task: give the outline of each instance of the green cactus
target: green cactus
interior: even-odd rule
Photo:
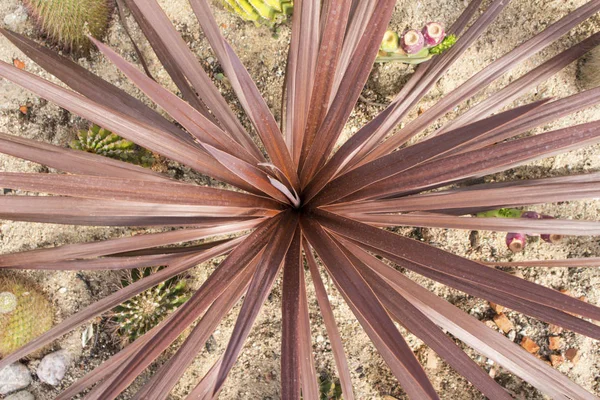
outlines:
[[[439,44],[429,49],[429,53],[433,55],[438,55],[448,50],[456,43],[457,39],[456,35],[452,34],[451,34],[447,36],[446,36],[443,41]]]
[[[457,37],[452,34],[445,36],[443,40],[437,45],[430,47],[425,46],[419,51],[413,54],[407,54],[400,45],[399,36],[396,32],[390,31],[386,31],[377,56],[376,61],[382,63],[384,62],[399,61],[406,64],[420,64],[431,59],[433,56],[441,54],[451,48],[457,42]]]
[[[339,380],[335,379],[330,373],[324,372],[319,376],[319,382],[320,400],[342,400],[342,389]]]
[[[131,142],[122,138],[115,134],[94,124],[89,130],[82,130],[77,133],[77,138],[69,143],[71,148],[97,154],[116,159],[137,164],[148,167],[154,163],[154,159],[149,151],[143,149]]]
[[[36,22],[39,28],[46,36],[65,49],[77,52],[87,52],[91,44],[87,37],[88,34],[100,39],[105,33],[109,24],[114,6],[114,0],[23,0],[31,15]]]
[[[54,315],[54,310],[51,304],[41,291],[31,282],[15,275],[0,274],[0,358],[4,357],[50,329],[53,325]]]
[[[239,16],[243,19],[248,21],[252,21],[259,25],[263,24],[272,25],[276,22],[292,14],[293,8],[293,0],[222,0],[224,7],[229,11]]]
[[[124,344],[130,343],[151,329],[177,308],[188,300],[189,296],[185,279],[174,277],[140,294],[116,307],[113,311],[112,320],[116,332]],[[122,272],[120,286],[125,287],[163,268],[143,268]]]

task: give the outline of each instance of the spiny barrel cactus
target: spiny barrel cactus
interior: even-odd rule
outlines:
[[[150,330],[177,308],[189,299],[186,280],[174,277],[150,289],[127,301],[114,309],[112,319],[117,333],[124,344],[131,342]],[[125,287],[159,270],[159,268],[143,268],[124,272],[121,277],[121,286]]]
[[[116,159],[146,166],[150,166],[155,162],[150,152],[141,148],[132,142],[124,139],[113,133],[96,125],[92,125],[89,130],[80,130],[77,134],[77,138],[69,143],[71,148],[97,154]]]
[[[0,358],[14,351],[48,330],[52,327],[54,318],[54,309],[48,300],[35,284],[23,278],[14,275],[0,274]]]
[[[293,10],[293,0],[221,0],[227,10],[238,15],[245,20],[254,22],[259,25],[263,23],[270,25],[291,14]]]
[[[23,0],[26,6],[42,32],[55,42],[65,49],[80,52],[89,51],[90,44],[87,35],[99,38],[104,35],[108,27],[114,5],[114,0]]]

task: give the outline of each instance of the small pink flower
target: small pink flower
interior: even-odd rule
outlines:
[[[425,40],[422,33],[413,29],[408,30],[402,35],[401,44],[402,49],[408,54],[413,54],[417,53],[422,50],[424,46]]]
[[[444,27],[440,24],[436,22],[429,22],[423,27],[422,32],[424,38],[424,42],[427,47],[432,47],[440,44],[443,40],[445,36],[445,32]]]

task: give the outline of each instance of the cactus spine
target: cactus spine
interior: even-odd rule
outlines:
[[[133,142],[126,140],[111,132],[94,124],[89,130],[82,130],[77,133],[77,138],[69,143],[70,147],[74,149],[85,151],[124,161],[142,165],[148,167],[155,162],[150,152],[137,146]]]
[[[52,327],[54,318],[54,309],[43,293],[30,281],[12,274],[0,274],[0,358],[6,356],[48,330]]]
[[[186,280],[174,277],[140,294],[118,306],[113,312],[112,320],[116,332],[124,344],[130,343],[151,329],[177,308],[189,299]],[[121,276],[121,287],[127,286],[159,270],[158,268],[143,268],[124,272]]]
[[[87,34],[100,39],[105,33],[108,27],[114,5],[114,0],[23,0],[41,31],[56,43],[65,49],[80,52],[86,52],[90,46]]]

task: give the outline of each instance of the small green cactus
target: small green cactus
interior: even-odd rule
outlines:
[[[342,400],[342,390],[340,385],[339,380],[335,379],[328,373],[324,371],[319,378],[319,382],[320,400]]]
[[[50,329],[53,325],[54,311],[52,305],[36,285],[25,279],[14,275],[0,274],[0,358],[4,357]]]
[[[245,20],[254,22],[258,25],[264,24],[271,25],[291,14],[293,10],[293,0],[222,0],[224,7],[231,12],[239,16]]]
[[[132,142],[128,141],[111,132],[94,124],[89,130],[80,130],[77,134],[77,138],[69,143],[71,148],[97,154],[116,159],[137,164],[148,167],[155,163],[151,153],[146,150],[141,148]]]
[[[65,49],[77,52],[87,52],[90,47],[90,42],[87,37],[88,34],[99,39],[106,33],[114,6],[114,0],[23,0],[25,4],[41,31],[56,43]]]
[[[174,277],[140,294],[116,307],[111,318],[116,332],[124,344],[130,343],[151,329],[177,308],[188,300],[189,296],[185,279]],[[123,272],[121,279],[121,286],[125,287],[159,270],[161,268],[143,268]]]

